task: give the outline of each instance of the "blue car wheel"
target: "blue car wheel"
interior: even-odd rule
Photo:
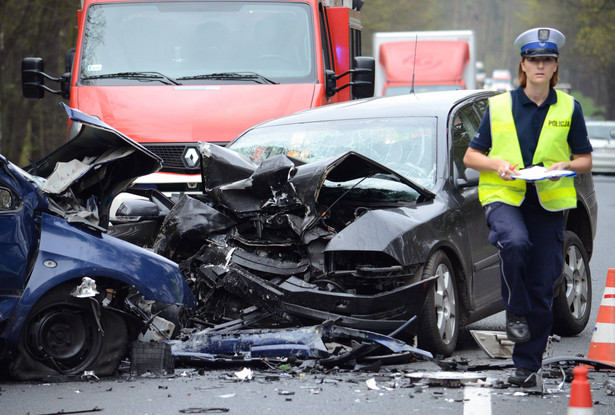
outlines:
[[[49,292],[39,300],[29,315],[20,334],[19,349],[16,357],[12,362],[10,369],[12,376],[23,380],[40,379],[45,377],[61,375],[76,375],[90,369],[98,376],[111,375],[127,352],[128,344],[127,325],[121,316],[99,305],[95,298],[75,298],[69,293],[76,285],[72,283],[62,285]]]

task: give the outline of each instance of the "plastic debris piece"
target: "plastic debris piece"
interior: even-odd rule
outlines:
[[[150,342],[154,341],[157,342],[171,339],[173,333],[175,329],[175,324],[165,319],[158,316],[155,316],[148,327],[147,331],[144,333],[139,333],[138,340],[142,342]]]
[[[84,380],[94,380],[99,381],[99,378],[95,375],[94,371],[83,371],[85,372],[81,375],[81,379]]]
[[[227,394],[219,395],[220,398],[232,398],[236,396],[236,394],[234,393],[229,393]]]
[[[367,380],[366,379],[366,384],[369,390],[380,390],[380,387],[377,386],[375,378],[371,378]]]
[[[251,380],[253,376],[253,374],[252,370],[246,367],[244,367],[241,371],[237,372],[234,373],[235,377],[243,381],[247,380]]]
[[[455,387],[459,387],[464,384],[471,383],[475,383],[480,380],[485,380],[486,376],[477,374],[441,371],[443,372],[418,372],[405,374],[405,376],[411,378],[413,381],[424,380],[430,385]]]
[[[567,377],[564,368],[560,367],[560,372],[562,377],[561,381],[555,389],[549,389],[545,387],[547,393],[554,393],[562,391],[566,382]]]
[[[144,342],[136,341],[132,343],[131,352],[131,372],[141,375],[148,373],[157,374],[174,374],[174,362],[171,351],[171,344],[160,342]]]
[[[82,283],[78,286],[73,289],[70,294],[75,297],[80,298],[84,298],[93,297],[100,293],[96,289],[96,285],[95,281],[91,278],[87,277],[82,277]]]

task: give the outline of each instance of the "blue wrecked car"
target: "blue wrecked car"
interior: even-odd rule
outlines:
[[[151,330],[151,323],[159,319],[168,323],[166,337],[171,337],[173,330],[179,330],[184,308],[196,306],[196,302],[176,263],[140,247],[107,234],[111,201],[137,177],[154,172],[161,167],[161,160],[143,147],[96,118],[64,106],[71,121],[71,140],[42,160],[22,170],[0,155],[0,359],[2,366],[12,377],[24,380],[61,375],[76,375],[88,370],[100,376],[113,374],[122,359],[127,355],[130,343]]]

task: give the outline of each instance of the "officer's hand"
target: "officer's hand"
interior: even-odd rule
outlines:
[[[559,162],[555,163],[547,168],[546,171],[559,170],[569,170],[570,168],[570,164],[572,164],[568,161],[563,161],[565,162]],[[553,178],[548,179],[554,181],[559,181],[561,177],[557,177]]]
[[[517,165],[514,165],[509,162],[505,160],[499,160],[497,167],[498,176],[502,179],[508,181],[514,180],[511,175],[517,174]]]
[[[559,162],[555,163],[547,168],[546,171],[559,170],[570,170],[571,161],[565,161],[563,162]]]

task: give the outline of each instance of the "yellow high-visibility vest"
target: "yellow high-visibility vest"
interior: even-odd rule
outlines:
[[[570,160],[570,150],[567,140],[574,108],[574,97],[557,90],[557,102],[550,106],[541,131],[532,163],[537,164],[542,163],[546,168],[557,162]],[[492,147],[488,156],[492,158],[498,158],[506,160],[513,164],[518,164],[518,168],[524,168],[524,164],[512,112],[512,99],[510,93],[504,93],[489,99],[492,142]],[[480,173],[479,196],[482,205],[498,201],[518,207],[524,199],[526,190],[526,182],[522,180],[505,181],[498,176],[497,172],[487,171]],[[573,177],[564,177],[557,181],[546,180],[536,181],[540,203],[546,210],[558,211],[576,207],[576,194]]]

